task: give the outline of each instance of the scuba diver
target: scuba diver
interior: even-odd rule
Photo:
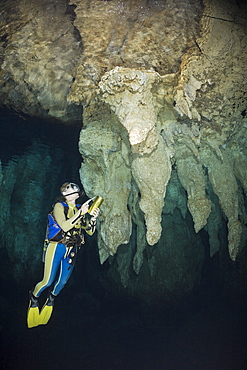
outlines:
[[[51,316],[53,309],[55,297],[59,294],[67,282],[73,270],[77,253],[81,245],[84,244],[84,238],[83,229],[87,234],[91,235],[95,232],[96,222],[99,212],[99,208],[94,209],[88,214],[90,199],[81,205],[75,203],[81,194],[79,186],[73,183],[67,182],[61,186],[60,191],[62,195],[53,208],[53,210],[48,216],[49,219],[43,257],[44,267],[44,272],[43,279],[29,292],[30,299],[27,316],[27,324],[28,328],[47,324]],[[39,309],[39,304],[38,300],[42,292],[52,284],[52,289],[49,290],[47,298],[41,311]],[[54,284],[53,283],[56,277],[58,277]]]

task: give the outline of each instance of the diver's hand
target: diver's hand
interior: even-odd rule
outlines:
[[[83,215],[87,213],[89,208],[89,204],[91,200],[90,198],[89,200],[82,204],[82,206],[80,208],[81,212]]]
[[[100,210],[101,209],[97,208],[94,210],[93,209],[92,216],[91,220],[95,221],[99,214]]]

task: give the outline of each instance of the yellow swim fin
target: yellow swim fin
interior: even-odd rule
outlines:
[[[39,311],[39,307],[38,298],[34,296],[33,295],[31,291],[30,293],[30,300],[27,315],[27,324],[28,328],[32,328],[38,326],[39,324],[39,316],[40,312]]]
[[[55,296],[53,296],[50,292],[50,294],[45,303],[39,315],[39,325],[46,325],[48,322],[52,314],[53,310]]]

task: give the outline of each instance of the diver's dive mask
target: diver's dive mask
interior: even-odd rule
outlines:
[[[81,193],[79,186],[77,184],[73,183],[67,183],[63,184],[60,190],[61,190],[62,195],[66,197],[67,196],[74,194],[76,194],[76,193],[80,195],[84,194],[83,193],[82,191]]]

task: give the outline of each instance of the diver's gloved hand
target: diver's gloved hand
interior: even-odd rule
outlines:
[[[81,208],[80,206],[81,214],[83,215],[87,213],[89,208],[89,203],[91,200],[90,198],[89,200],[82,204]]]
[[[100,210],[101,209],[97,208],[96,209],[92,211],[92,216],[91,220],[94,221],[96,221],[97,216],[98,217]]]

